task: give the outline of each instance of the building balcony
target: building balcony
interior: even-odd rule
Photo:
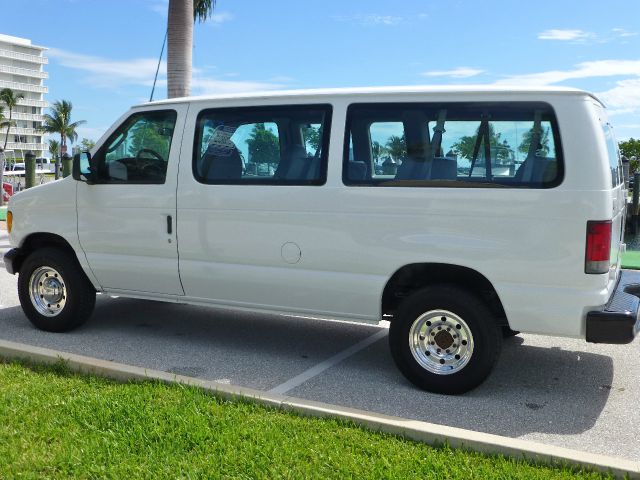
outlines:
[[[49,102],[42,100],[24,99],[20,99],[17,104],[23,106],[32,106],[45,108],[49,106]]]
[[[35,70],[16,67],[5,65],[0,64],[0,72],[5,73],[30,77],[35,78],[45,79],[49,77],[49,75],[47,72]]]
[[[7,145],[7,150],[20,151],[26,151],[30,150],[35,151],[42,151],[47,149],[47,145],[43,143],[20,143],[8,142]]]
[[[44,135],[44,133],[40,130],[32,128],[25,128],[12,126],[9,131],[10,139],[12,135]],[[6,133],[6,127],[0,130],[0,135],[4,136]]]
[[[39,114],[21,113],[19,113],[13,112],[12,117],[13,120],[37,121],[44,121],[44,116]],[[8,114],[6,111],[5,114],[8,118]]]
[[[0,49],[0,57],[15,59],[27,62],[41,64],[47,64],[49,59],[43,56],[26,54],[9,50],[4,49]]]
[[[0,80],[0,88],[9,88],[13,90],[30,92],[39,93],[48,93],[48,87],[44,86],[34,85],[25,83],[15,82]]]

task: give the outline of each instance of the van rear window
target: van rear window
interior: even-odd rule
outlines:
[[[484,102],[462,103],[353,104],[348,108],[344,158],[343,180],[346,185],[379,186],[495,187],[548,188],[556,186],[562,181],[563,169],[561,146],[555,114],[549,104],[534,102],[488,103]]]

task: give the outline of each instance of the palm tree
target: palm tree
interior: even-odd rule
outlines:
[[[58,159],[59,147],[59,143],[58,141],[54,139],[50,139],[48,143],[48,149],[51,156],[51,158],[57,165]]]
[[[53,103],[53,106],[50,108],[51,112],[44,115],[44,123],[41,129],[47,133],[54,133],[60,135],[60,141],[59,146],[60,154],[63,155],[67,152],[67,139],[72,143],[77,140],[78,135],[76,131],[77,127],[85,123],[85,120],[71,122],[72,103],[66,100],[61,100]],[[56,173],[55,178],[58,179],[60,172],[60,158],[56,158]]]
[[[9,131],[11,126],[12,116],[13,109],[15,108],[19,100],[24,98],[24,94],[17,94],[12,90],[8,88],[5,88],[0,91],[0,101],[6,104],[8,108],[9,112],[9,118],[8,116],[9,124],[5,127],[7,128],[7,132],[3,148],[4,151],[6,148],[9,136]]]
[[[212,14],[215,6],[215,0],[169,0],[167,38],[168,42],[167,59],[168,98],[188,96],[191,88],[192,66],[193,24],[196,20],[203,22]]]
[[[4,200],[2,192],[3,188],[3,177],[5,165],[5,159],[4,148],[0,147],[0,206],[3,206]],[[7,128],[7,137],[8,135],[8,130],[13,123],[4,116],[4,107],[0,106],[0,130],[6,126]]]

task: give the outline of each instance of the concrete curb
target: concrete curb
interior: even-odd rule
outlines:
[[[227,399],[243,398],[252,400],[264,405],[308,416],[337,418],[349,421],[368,429],[402,436],[429,444],[448,444],[453,447],[549,464],[562,464],[591,469],[612,474],[618,477],[640,478],[640,462],[589,453],[517,439],[379,414],[276,394],[239,386],[221,384],[216,382],[147,369],[24,344],[0,340],[0,357],[7,359],[19,359],[48,364],[64,360],[70,369],[77,372],[93,374],[124,382],[131,381],[156,380],[168,383],[180,383],[198,387]]]

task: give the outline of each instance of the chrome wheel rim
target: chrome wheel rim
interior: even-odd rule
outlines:
[[[469,327],[463,319],[454,313],[446,310],[433,310],[420,315],[413,323],[409,332],[409,344],[413,356],[420,366],[432,373],[440,375],[447,375],[455,373],[463,369],[468,363],[473,353],[474,345],[473,336]]]
[[[32,304],[38,313],[47,317],[53,317],[59,314],[63,310],[66,303],[67,294],[64,280],[58,271],[51,267],[43,266],[38,268],[32,273],[29,283],[30,287],[29,292]]]

